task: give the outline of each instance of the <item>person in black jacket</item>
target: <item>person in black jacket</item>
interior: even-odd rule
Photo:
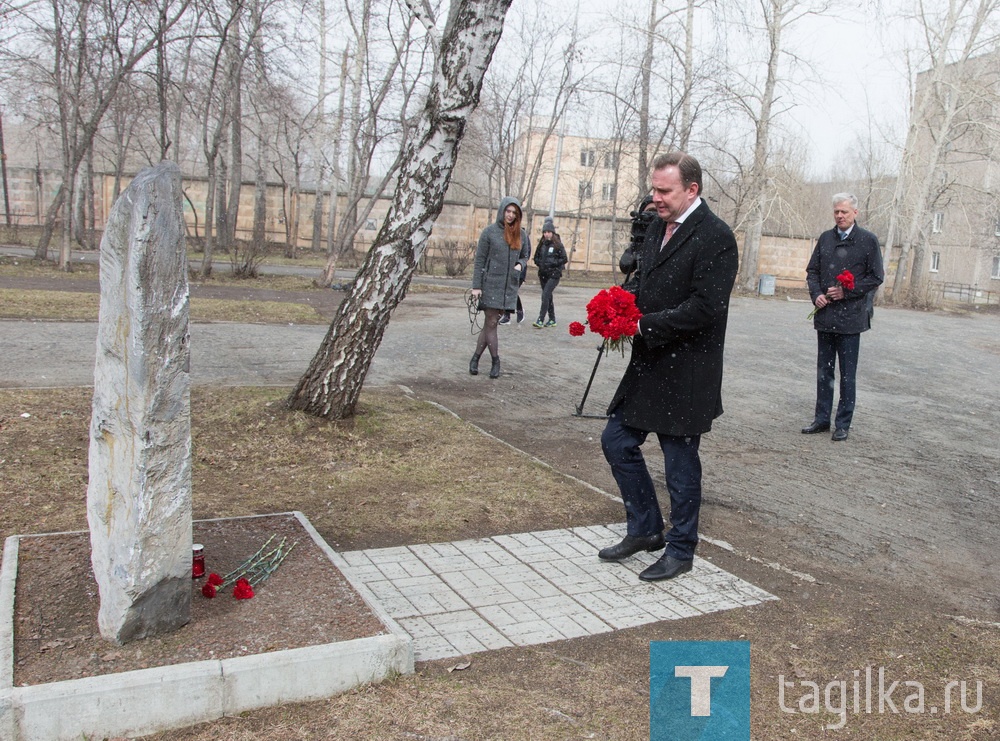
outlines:
[[[568,261],[567,254],[559,236],[555,231],[552,217],[547,217],[544,221],[542,235],[536,248],[533,261],[538,268],[538,274],[542,289],[541,306],[538,318],[533,324],[533,328],[552,327],[557,326],[553,296],[553,293],[561,278],[563,267]],[[548,321],[544,321],[547,313]]]
[[[598,551],[600,560],[619,561],[642,551],[665,550],[660,559],[639,574],[640,579],[648,581],[671,579],[691,570],[698,537],[698,525],[702,491],[702,471],[699,453],[700,438],[723,412],[721,398],[724,347],[729,301],[738,266],[738,247],[731,229],[711,211],[702,197],[702,171],[696,159],[682,152],[672,152],[655,158],[650,179],[657,216],[647,228],[640,250],[635,288],[636,305],[642,314],[633,341],[630,362],[608,408],[609,418],[601,437],[602,447],[623,499],[628,532],[621,542]],[[662,453],[670,504],[670,529],[664,537],[664,520],[641,448],[649,433],[656,433]]]
[[[619,260],[619,269],[625,276],[622,287],[634,293],[636,288],[636,278],[639,268],[639,259],[646,232],[657,214],[652,195],[647,194],[641,200],[638,208],[630,212],[631,222],[631,233],[629,246],[624,250]]]
[[[869,330],[871,321],[871,297],[885,278],[877,236],[856,224],[858,199],[850,193],[839,193],[833,196],[833,210],[836,227],[821,234],[806,269],[808,289],[815,308],[814,321],[818,342],[817,369],[817,397],[813,421],[800,431],[804,434],[813,434],[830,430],[836,361],[840,367],[840,395],[832,441],[843,441],[847,439],[855,408],[857,363],[859,355],[860,333]],[[846,269],[853,277],[853,287],[844,287],[837,279]]]

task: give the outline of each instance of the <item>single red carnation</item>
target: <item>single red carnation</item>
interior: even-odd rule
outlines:
[[[216,586],[209,582],[204,584],[201,590],[203,596],[210,599],[216,597]]]
[[[236,583],[234,588],[233,595],[235,599],[250,599],[254,597],[254,592],[249,582],[244,578],[240,578]]]
[[[855,287],[855,279],[852,273],[845,269],[835,278],[845,290],[853,290]]]
[[[575,337],[584,336],[586,329],[585,325],[579,322],[571,322],[568,327],[570,335]]]
[[[207,583],[215,587],[221,586],[224,582],[221,576],[214,572],[209,574],[208,578]]]

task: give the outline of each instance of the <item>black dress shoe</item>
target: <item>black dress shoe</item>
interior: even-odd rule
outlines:
[[[832,441],[843,441],[847,440],[848,436],[848,430],[843,428],[837,428],[832,435]]]
[[[469,371],[470,375],[477,375],[478,373],[479,355],[473,355],[470,361],[469,366]]]
[[[815,434],[821,432],[829,431],[830,427],[830,423],[821,423],[814,421],[809,425],[801,429],[802,434]]]
[[[665,542],[662,533],[652,535],[635,537],[626,535],[618,544],[600,550],[598,554],[599,558],[606,561],[618,561],[643,551],[656,551],[665,547]]]
[[[691,571],[692,569],[693,560],[680,560],[668,555],[664,554],[660,559],[639,574],[640,579],[646,581],[654,581],[671,579],[681,574]]]

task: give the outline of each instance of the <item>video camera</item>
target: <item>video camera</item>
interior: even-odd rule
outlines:
[[[646,195],[642,200],[638,209],[630,212],[631,222],[631,228],[630,243],[621,256],[619,263],[619,270],[626,275],[626,282],[633,272],[639,269],[639,261],[640,249],[649,226],[657,214],[655,209],[648,209],[653,200],[651,195]]]

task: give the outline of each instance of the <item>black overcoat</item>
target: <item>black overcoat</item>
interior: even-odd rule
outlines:
[[[819,331],[840,334],[857,334],[870,329],[871,312],[868,298],[884,281],[884,272],[878,238],[872,233],[855,225],[845,240],[840,239],[836,228],[826,231],[819,237],[806,269],[807,283],[813,305],[821,293],[838,284],[836,277],[847,269],[855,278],[855,289],[844,291],[844,298],[830,303],[814,314],[814,328]]]
[[[662,251],[660,247],[667,223],[658,218],[649,226],[643,243],[641,265],[635,290],[637,306],[643,315],[633,344],[630,362],[609,407],[609,413],[617,409],[625,425],[646,431],[678,436],[701,434],[710,431],[712,421],[722,413],[721,392],[724,346],[729,300],[738,268],[738,249],[732,230],[711,212],[704,200],[678,228]]]

